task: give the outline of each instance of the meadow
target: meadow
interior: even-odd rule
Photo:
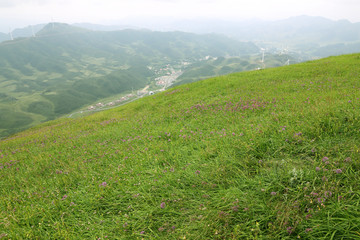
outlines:
[[[111,110],[76,119],[60,119],[43,124],[0,141],[0,238],[9,239],[360,239],[360,205],[359,172],[360,166],[359,75],[360,53],[270,69],[231,74],[176,87]]]

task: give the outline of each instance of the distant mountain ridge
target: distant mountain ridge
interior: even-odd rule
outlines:
[[[336,21],[321,17],[308,16],[304,15],[303,16],[291,17],[287,19],[272,21],[255,20],[239,21],[207,20],[180,20],[164,21],[164,19],[158,19],[154,18],[141,20],[136,20],[134,24],[106,25],[87,23],[76,23],[71,25],[73,26],[96,31],[115,31],[127,29],[148,29],[158,31],[181,31],[204,34],[207,33],[218,33],[232,36],[244,41],[289,41],[287,42],[295,41],[297,42],[305,40],[308,42],[330,43],[349,42],[360,41],[360,23],[352,23],[346,19]],[[13,30],[13,37],[29,37],[41,30],[47,24],[41,24]],[[0,33],[0,41],[9,40],[9,35]]]

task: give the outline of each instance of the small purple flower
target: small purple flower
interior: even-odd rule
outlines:
[[[293,231],[293,227],[288,227],[287,230],[288,234],[291,234]]]
[[[342,172],[342,170],[341,169],[337,169],[334,171],[338,174],[341,174]]]
[[[332,192],[330,191],[326,191],[324,194],[325,197],[327,198],[332,196]]]
[[[273,196],[277,195],[277,192],[271,192],[272,197]]]
[[[316,167],[316,171],[320,171],[320,167]]]
[[[145,234],[145,231],[141,231],[140,234]]]
[[[64,195],[61,200],[65,200],[68,196],[66,195]]]
[[[198,169],[195,173],[198,175],[199,173],[200,175],[200,171]]]
[[[99,186],[106,187],[107,185],[107,183],[105,182],[101,182],[103,183],[99,184]]]
[[[325,157],[322,158],[322,161],[325,162],[328,160],[329,160],[329,158],[325,156]]]
[[[165,208],[165,202],[162,202],[160,205],[160,206],[162,209]]]

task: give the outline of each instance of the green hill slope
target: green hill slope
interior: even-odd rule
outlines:
[[[0,142],[0,223],[0,236],[13,239],[229,239],[354,239],[360,238],[360,205],[359,173],[360,167],[359,74],[360,54],[331,58],[273,69],[228,75],[177,87],[162,93],[147,97],[118,108],[78,119],[60,119],[26,131]]]
[[[99,99],[142,88],[155,78],[155,73],[149,70],[149,67],[168,64],[185,60],[201,58],[208,55],[215,56],[224,56],[230,54],[240,55],[257,52],[258,48],[254,44],[235,41],[225,37],[214,35],[200,35],[177,32],[166,33],[158,32],[128,30],[112,32],[95,32],[59,23],[47,24],[34,38],[18,38],[13,41],[4,42],[0,44],[0,115],[8,115],[0,117],[0,137],[28,128],[41,122],[53,119],[87,105]]]

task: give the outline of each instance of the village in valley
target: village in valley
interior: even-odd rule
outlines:
[[[72,113],[69,117],[71,117],[77,114],[81,114],[94,111],[99,111],[107,109],[118,106],[145,96],[154,94],[165,90],[172,85],[183,72],[185,68],[193,63],[194,61],[187,60],[189,61],[183,61],[176,63],[159,66],[148,66],[148,69],[154,72],[155,77],[150,80],[148,85],[141,89],[137,90],[133,89],[130,93],[119,95],[121,96],[112,97],[112,99],[105,99],[92,105],[87,107],[86,109],[76,113]]]

